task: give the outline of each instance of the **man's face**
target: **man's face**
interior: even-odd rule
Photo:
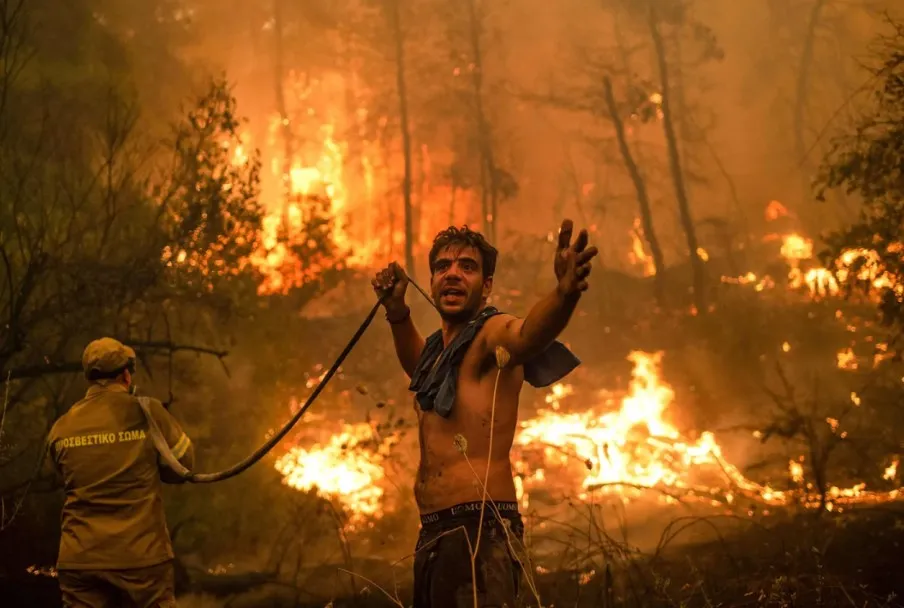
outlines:
[[[443,319],[447,321],[460,322],[469,321],[477,315],[490,292],[492,287],[492,277],[483,278],[482,256],[476,248],[467,246],[453,245],[440,250],[434,263],[431,279],[431,295]]]

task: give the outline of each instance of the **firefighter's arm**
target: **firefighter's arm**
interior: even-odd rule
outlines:
[[[56,463],[56,459],[53,448],[53,434],[47,437],[43,450],[43,454],[39,472],[37,478],[48,484],[51,488],[55,489],[63,486],[63,481],[62,476]]]
[[[150,400],[150,406],[151,412],[175,458],[187,469],[191,470],[194,465],[194,446],[175,418],[163,406],[158,400]],[[166,483],[180,483],[185,482],[182,478],[163,463],[160,463],[159,468],[162,481]]]

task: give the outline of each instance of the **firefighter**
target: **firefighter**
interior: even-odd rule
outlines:
[[[81,358],[85,375],[90,384],[85,396],[55,423],[48,438],[48,459],[64,488],[65,500],[61,517],[61,537],[57,567],[64,607],[126,607],[153,608],[175,606],[173,559],[174,555],[164,513],[162,483],[177,483],[181,480],[161,463],[149,432],[147,419],[134,395],[135,351],[110,337],[90,342]],[[193,447],[178,423],[159,401],[150,399],[150,412],[176,457],[187,469],[193,466]]]

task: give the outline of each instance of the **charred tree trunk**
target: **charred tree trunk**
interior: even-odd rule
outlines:
[[[689,166],[688,162],[689,156],[688,147],[692,139],[696,134],[690,123],[688,107],[685,96],[685,88],[683,64],[683,55],[680,37],[675,37],[673,53],[674,60],[673,65],[678,68],[670,70],[671,82],[671,98],[674,116],[680,156],[684,161],[685,168]]]
[[[734,179],[728,171],[721,159],[718,153],[708,139],[704,137],[703,140],[709,150],[716,165],[719,171],[725,180],[728,187],[734,211],[743,232],[744,257],[750,253],[750,225],[742,203],[739,197],[737,188]]]
[[[648,17],[650,32],[653,39],[660,77],[662,101],[663,125],[667,146],[669,164],[677,199],[682,227],[685,233],[693,276],[694,303],[698,314],[705,314],[707,310],[706,278],[704,264],[698,252],[699,246],[694,222],[687,193],[681,162],[670,97],[669,78],[669,70],[664,42],[658,27],[658,20],[655,10],[650,9]]]
[[[345,532],[344,523],[341,516],[332,502],[329,502],[330,508],[336,527],[337,539],[339,542],[343,557],[348,573],[349,583],[351,588],[353,600],[353,605],[358,605],[358,590],[357,581],[353,573],[353,563],[349,539]]]
[[[477,11],[476,0],[466,0],[469,13],[469,31],[473,65],[472,74],[475,119],[481,159],[481,196],[484,230],[490,242],[496,243],[496,230],[498,198],[498,189],[496,179],[496,168],[489,125],[483,104],[483,64],[480,21]]]
[[[645,182],[628,144],[622,119],[619,113],[609,77],[604,77],[605,97],[607,110],[615,131],[620,153],[635,189],[640,213],[644,236],[650,249],[655,268],[654,287],[657,303],[660,307],[664,306],[664,257],[654,227],[650,202]]]
[[[290,184],[290,174],[292,158],[292,142],[290,125],[285,98],[284,81],[284,61],[282,0],[273,0],[274,34],[274,78],[276,106],[280,119],[280,131],[282,136],[284,148],[284,157],[280,172],[280,178],[283,189],[283,198],[282,219],[284,228],[288,230],[288,209],[291,191]]]
[[[409,124],[405,61],[405,49],[401,18],[400,4],[401,0],[389,0],[389,9],[390,25],[395,45],[395,54],[397,89],[400,124],[402,139],[404,166],[403,189],[405,236],[405,251],[406,271],[412,279],[416,280],[416,271],[413,254],[414,240],[412,198],[412,173],[411,140]]]
[[[808,174],[809,163],[805,160],[807,153],[804,133],[806,117],[805,117],[811,70],[814,52],[816,33],[822,11],[828,0],[815,0],[808,22],[798,73],[794,113],[795,142],[798,159],[804,173],[803,180],[803,203],[809,197],[810,189]]]
[[[422,216],[425,197],[425,186],[426,182],[425,169],[425,161],[422,146],[416,146],[412,154],[412,162],[413,166],[412,177],[412,233],[414,236],[413,242],[420,242],[420,236],[422,233]]]
[[[828,501],[828,488],[826,476],[826,466],[828,462],[828,455],[829,451],[826,447],[822,445],[819,434],[814,427],[812,420],[808,419],[805,423],[804,435],[808,443],[810,466],[810,470],[813,477],[813,482],[819,495],[819,507],[817,515],[825,513]]]

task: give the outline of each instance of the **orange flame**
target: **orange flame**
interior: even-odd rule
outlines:
[[[840,293],[841,285],[851,280],[867,282],[876,290],[891,288],[899,299],[904,299],[904,281],[884,268],[879,255],[875,250],[856,248],[844,250],[839,256],[833,269],[813,265],[813,240],[795,233],[782,236],[771,234],[763,240],[770,241],[781,238],[782,242],[780,252],[790,266],[788,274],[788,287],[793,290],[806,290],[813,299],[821,300]],[[768,275],[760,279],[752,272],[739,277],[720,277],[723,283],[740,285],[753,284],[757,292],[776,285]],[[904,244],[894,243],[888,247],[889,252],[904,251]]]
[[[782,217],[787,217],[789,213],[786,207],[780,202],[776,200],[772,200],[766,207],[764,213],[766,221],[774,221]]]
[[[374,451],[371,444],[374,434],[372,427],[364,423],[355,425],[346,425],[343,431],[334,435],[324,444],[317,443],[308,448],[297,446],[292,448],[276,461],[275,467],[284,477],[283,482],[292,488],[305,491],[313,490],[323,497],[339,501],[351,515],[351,522],[353,526],[369,519],[377,519],[382,516],[382,500],[384,491],[380,483],[385,477],[381,453]]]
[[[786,505],[797,503],[813,508],[821,503],[809,486],[787,491],[780,491],[748,479],[734,466],[724,460],[721,447],[712,433],[704,431],[695,441],[685,437],[664,417],[675,396],[672,389],[660,381],[659,370],[662,353],[632,352],[629,358],[635,365],[629,391],[616,411],[610,406],[598,406],[581,413],[563,413],[554,409],[541,411],[537,417],[523,422],[514,442],[526,457],[515,466],[523,478],[521,500],[524,506],[528,505],[530,489],[544,486],[548,479],[563,477],[557,472],[554,476],[545,469],[564,466],[579,460],[583,466],[580,497],[586,500],[591,489],[618,495],[625,500],[645,489],[662,490],[667,503],[674,501],[677,493],[710,501],[714,504],[731,504],[740,496],[769,505]],[[898,497],[899,489],[888,492],[868,492],[863,483],[847,488],[831,487],[828,491],[830,510],[852,502],[884,502]],[[799,485],[805,480],[802,458],[789,464],[790,480]],[[839,429],[837,420],[829,418],[826,423],[843,439],[847,433]],[[541,464],[531,467],[530,452],[539,452]],[[566,389],[553,390],[553,394],[567,394]]]
[[[629,260],[633,265],[643,265],[643,277],[649,277],[656,275],[655,263],[651,256],[646,253],[645,247],[642,239],[643,231],[641,225],[640,218],[634,220],[633,230],[629,231],[632,239],[632,249],[629,255]]]
[[[851,371],[858,370],[858,365],[857,358],[851,347],[840,351],[836,355],[838,368]]]
[[[632,352],[629,357],[635,366],[628,394],[624,397],[618,410],[610,411],[597,407],[578,413],[558,413],[555,409],[540,411],[537,417],[523,422],[515,441],[526,458],[516,467],[524,478],[522,504],[527,507],[530,489],[543,484],[547,477],[545,467],[561,467],[577,460],[587,469],[580,482],[582,490],[578,496],[586,499],[590,490],[596,489],[625,496],[646,489],[673,489],[709,496],[720,490],[715,487],[700,485],[694,481],[694,470],[699,469],[723,477],[724,501],[733,502],[732,485],[744,492],[754,492],[768,502],[782,499],[782,494],[745,479],[737,469],[723,461],[720,447],[712,433],[705,432],[695,441],[688,440],[664,416],[675,395],[671,387],[660,382],[658,370],[663,353]],[[533,468],[526,462],[531,460],[530,453],[540,451],[542,464]],[[567,392],[554,388],[554,394]]]
[[[529,507],[531,491],[554,484],[565,484],[561,489],[586,501],[593,491],[614,495],[626,501],[649,490],[659,490],[665,503],[682,498],[697,498],[715,505],[731,505],[741,498],[772,506],[799,504],[815,509],[821,500],[805,482],[803,457],[789,463],[788,474],[795,488],[783,492],[751,480],[723,457],[722,449],[713,433],[704,432],[695,440],[686,437],[666,418],[676,393],[660,379],[661,352],[653,354],[635,351],[628,357],[634,365],[629,390],[617,406],[610,400],[581,412],[564,412],[561,402],[574,393],[568,384],[554,384],[546,398],[547,408],[520,423],[514,442],[516,486],[522,507]],[[383,513],[386,443],[375,446],[371,426],[364,424],[348,426],[324,444],[292,448],[275,464],[289,486],[304,490],[315,490],[322,495],[339,501],[350,511],[356,524],[380,518]],[[827,508],[836,509],[852,503],[877,503],[896,499],[900,491],[870,492],[863,483],[846,488],[830,487]],[[842,439],[846,436],[835,419],[825,420]],[[898,460],[884,470],[887,479],[894,479]]]
[[[784,237],[781,249],[781,255],[789,260],[798,260],[811,259],[813,252],[813,241],[798,234],[791,234]]]

